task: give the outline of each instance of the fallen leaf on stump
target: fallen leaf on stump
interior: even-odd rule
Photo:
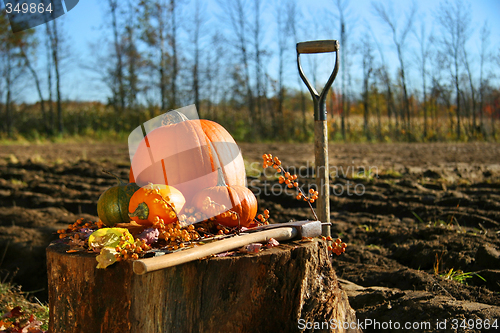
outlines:
[[[245,253],[247,254],[252,253],[254,254],[259,252],[263,245],[260,243],[252,243],[245,246],[244,246],[238,250],[241,253]]]
[[[213,255],[216,257],[226,257],[234,255],[235,252],[233,251],[228,251],[221,253]]]
[[[266,245],[267,248],[269,249],[273,247],[278,246],[280,244],[276,239],[272,238],[270,238]]]
[[[96,258],[96,260],[98,263],[97,268],[103,269],[111,265],[117,261],[115,254],[117,253],[114,248],[108,247],[104,247]]]

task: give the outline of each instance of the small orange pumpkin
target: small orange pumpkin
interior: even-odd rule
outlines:
[[[240,226],[249,226],[252,222],[257,212],[257,199],[251,190],[244,186],[236,185],[229,186],[225,183],[221,169],[219,167],[218,172],[218,185],[213,187],[208,187],[197,193],[193,199],[193,206],[199,211],[208,216],[215,216],[215,221],[223,225],[230,227],[234,227],[238,226],[238,218],[239,216]]]
[[[172,186],[158,184],[158,185],[150,184],[139,188],[130,199],[129,208],[129,217],[134,221],[141,225],[147,226],[164,225],[177,221],[177,215],[182,209],[185,203],[185,199],[181,192]]]

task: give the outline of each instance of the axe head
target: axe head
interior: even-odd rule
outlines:
[[[245,232],[249,232],[258,231],[272,229],[276,228],[291,227],[295,228],[297,231],[297,237],[319,237],[322,233],[322,223],[319,221],[293,221],[295,222],[278,223],[266,225],[249,229]]]

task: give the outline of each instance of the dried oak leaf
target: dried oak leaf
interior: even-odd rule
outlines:
[[[28,325],[26,326],[22,329],[22,333],[45,333],[41,329],[42,322],[36,319],[37,318],[33,315],[31,315],[29,321]]]
[[[99,269],[103,269],[111,265],[117,261],[115,254],[117,253],[115,249],[110,247],[104,247],[103,249],[102,247],[100,254],[96,257],[96,261],[98,262],[97,268]]]
[[[19,317],[23,315],[23,313],[20,306],[17,306],[11,310],[3,315],[2,318],[15,318]]]
[[[252,253],[254,254],[259,252],[263,245],[260,243],[251,243],[239,249],[239,252],[242,253]]]
[[[272,238],[270,238],[266,245],[266,246],[268,249],[274,247],[278,246],[280,244],[276,239]]]

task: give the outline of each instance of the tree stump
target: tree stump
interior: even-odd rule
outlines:
[[[68,245],[53,243],[47,249],[47,261],[49,286],[50,332],[57,333],[135,332],[139,333],[192,332],[302,332],[316,323],[322,325],[322,329],[306,330],[317,332],[335,331],[330,327],[331,320],[339,323],[356,322],[355,313],[350,306],[345,292],[339,288],[339,283],[327,255],[326,244],[322,241],[315,240],[309,242],[293,241],[256,254],[240,255],[232,257],[215,257],[196,261],[143,275],[134,275],[131,261],[117,263],[105,269],[97,269],[96,255],[87,253],[66,253]],[[334,332],[357,332],[357,329],[347,330],[339,329]]]

